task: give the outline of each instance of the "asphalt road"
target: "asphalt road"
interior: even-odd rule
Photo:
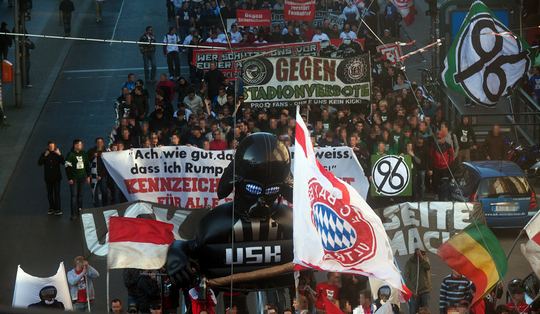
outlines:
[[[64,261],[66,269],[71,269],[74,256],[83,254],[83,241],[80,223],[69,221],[69,189],[65,179],[62,185],[62,206],[64,213],[63,217],[48,216],[46,212],[48,207],[42,171],[37,164],[37,159],[46,146],[47,140],[54,139],[64,154],[68,151],[74,138],[80,138],[85,141],[87,149],[91,147],[95,138],[99,136],[107,136],[113,125],[113,104],[128,73],[132,72],[143,78],[142,61],[137,45],[126,45],[74,42],[71,47],[51,90],[49,96],[8,184],[4,196],[0,201],[0,233],[6,242],[0,249],[2,259],[0,273],[0,304],[7,305],[11,304],[17,265],[21,265],[24,270],[36,276],[49,276],[55,273],[59,263]],[[103,22],[96,24],[92,5],[87,12],[76,11],[73,24],[80,23],[79,31],[72,36],[111,39],[113,35],[115,39],[137,40],[147,25],[153,25],[157,37],[161,38],[168,28],[163,1],[152,5],[146,0],[111,0],[105,2]],[[102,275],[96,282],[96,309],[104,312],[106,308],[105,260],[91,257],[90,262]],[[111,272],[111,297],[127,298],[119,272]],[[42,10],[34,11],[33,18],[57,21],[57,10]],[[58,41],[51,41],[41,45],[42,53],[55,53]],[[164,57],[157,51],[158,73],[165,68]],[[85,206],[91,207],[89,186],[85,191]],[[75,1],[76,9],[82,7],[82,1]],[[40,56],[33,55],[34,63]],[[34,80],[45,79],[34,76]]]
[[[38,156],[44,149],[48,139],[54,139],[64,154],[68,151],[74,138],[82,138],[90,149],[95,136],[107,136],[113,122],[113,101],[119,94],[121,85],[130,71],[142,76],[142,62],[137,47],[129,45],[88,43],[75,42],[71,47],[33,131],[15,169],[4,196],[0,201],[0,238],[4,238],[4,244],[0,248],[1,263],[0,272],[0,305],[10,305],[17,265],[21,265],[27,272],[39,276],[49,276],[55,272],[59,262],[64,261],[67,269],[71,269],[73,257],[83,253],[83,242],[80,223],[69,221],[69,191],[66,181],[62,186],[62,206],[66,214],[62,217],[46,216],[47,203],[42,171],[37,165]],[[112,38],[113,32],[116,39],[137,39],[147,25],[153,25],[158,38],[165,33],[167,26],[163,1],[133,0],[110,0],[105,3],[104,21],[96,25],[93,15],[93,7],[87,12],[77,12],[80,25],[78,34],[73,35],[83,37]],[[90,262],[102,275],[96,282],[96,309],[106,311],[106,301],[105,260],[90,257]],[[430,256],[433,267],[433,277],[432,310],[436,311],[440,280],[450,272],[436,256]],[[530,267],[517,249],[510,259],[510,268],[506,280],[524,276],[530,272]],[[111,272],[111,296],[125,299],[126,295],[119,272]],[[519,230],[506,230],[496,232],[504,248],[508,250]],[[57,12],[38,12],[44,18],[57,18]],[[85,206],[90,206],[90,190],[86,188]],[[158,66],[164,67],[164,58],[157,53]],[[55,45],[52,41],[48,49],[55,52]],[[400,265],[404,265],[405,260],[400,258]]]

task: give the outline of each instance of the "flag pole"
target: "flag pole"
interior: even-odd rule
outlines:
[[[91,312],[91,307],[89,295],[89,284],[87,272],[84,277],[86,286],[86,290],[87,306],[87,311],[90,312]],[[87,270],[88,272],[88,268],[87,266]]]
[[[107,265],[106,280],[106,291],[107,297],[106,295],[107,303],[107,307],[111,306],[110,305],[110,280],[109,282],[110,276],[109,272],[109,268]]]
[[[518,241],[519,241],[523,234],[525,229],[522,229],[514,241],[506,257],[507,261],[508,261],[513,251],[516,246]]]

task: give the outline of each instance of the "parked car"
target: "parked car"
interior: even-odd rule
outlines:
[[[508,161],[478,161],[474,162],[465,162],[459,165],[455,171],[456,181],[451,183],[451,198],[456,201],[464,201],[477,202],[481,204],[488,226],[495,228],[523,228],[538,210],[535,192],[529,183],[526,174],[516,163]],[[458,184],[461,188],[462,194],[458,188]]]

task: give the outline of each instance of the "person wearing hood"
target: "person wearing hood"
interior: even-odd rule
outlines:
[[[66,155],[65,162],[66,174],[70,188],[71,198],[71,220],[76,219],[80,214],[83,204],[83,186],[85,183],[90,184],[90,166],[87,153],[83,149],[83,142],[79,139],[74,139],[72,150]]]

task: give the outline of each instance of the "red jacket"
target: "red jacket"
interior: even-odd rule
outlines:
[[[436,144],[432,145],[431,150],[431,169],[442,170],[448,168],[454,160],[454,151],[450,144],[446,143],[439,143],[439,149]],[[440,152],[439,150],[440,147]]]

